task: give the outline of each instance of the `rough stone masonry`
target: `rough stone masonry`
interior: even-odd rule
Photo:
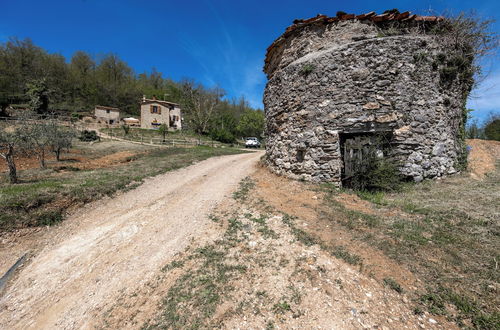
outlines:
[[[345,141],[360,136],[383,134],[390,143],[384,155],[397,160],[402,174],[416,181],[456,173],[459,168],[457,162],[463,151],[458,135],[465,98],[459,79],[446,80],[441,69],[445,62],[447,51],[438,36],[423,32],[443,18],[399,13],[379,15],[369,13],[359,16],[339,14],[335,17],[318,16],[308,20],[298,20],[268,48],[264,70],[268,78],[264,96],[266,120],[266,156],[269,167],[275,172],[292,178],[318,182],[331,182],[342,186],[344,166]],[[391,22],[397,22],[397,29],[390,25]],[[410,29],[414,32],[399,33]]]

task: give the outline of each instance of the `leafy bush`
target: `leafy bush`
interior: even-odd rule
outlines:
[[[128,134],[130,130],[130,126],[125,124],[124,124],[121,126],[124,132],[124,135],[128,135]]]
[[[307,76],[315,70],[315,65],[311,64],[305,64],[301,69],[300,73],[304,76]]]
[[[390,159],[377,157],[376,152],[371,152],[361,163],[356,164],[355,173],[346,183],[347,186],[353,189],[363,191],[363,190],[372,191],[395,191],[399,190],[403,179],[396,164]]]
[[[235,140],[235,136],[228,130],[224,128],[215,128],[211,130],[210,135],[212,139],[223,143],[233,143]]]
[[[500,141],[500,118],[496,118],[498,119],[493,119],[486,123],[484,130],[484,133],[487,139],[492,140]]]
[[[80,135],[79,138],[79,140],[86,142],[90,142],[94,141],[99,140],[99,136],[98,136],[96,131],[83,130]]]

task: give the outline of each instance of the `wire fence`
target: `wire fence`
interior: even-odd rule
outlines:
[[[162,146],[181,147],[186,147],[205,146],[217,148],[232,147],[240,147],[244,146],[242,143],[238,142],[231,144],[226,144],[216,141],[212,140],[192,139],[178,139],[157,137],[153,137],[145,135],[139,134],[117,134],[111,131],[104,133],[99,131],[98,134],[101,138],[107,138],[112,140],[125,141],[136,143],[154,145]]]
[[[240,140],[230,144],[227,144],[212,140],[206,140],[193,138],[189,139],[183,139],[167,137],[164,138],[160,136],[155,137],[150,134],[139,134],[135,133],[125,134],[124,133],[118,134],[112,130],[106,131],[101,131],[99,128],[89,127],[84,123],[80,121],[76,121],[70,117],[57,116],[59,117],[55,118],[61,126],[71,127],[80,133],[84,131],[84,130],[95,131],[100,138],[105,139],[109,139],[119,141],[125,141],[134,143],[160,146],[181,147],[187,147],[204,146],[216,148],[233,147],[244,147],[245,145]],[[48,118],[40,116],[38,117],[23,118],[7,117],[0,117],[0,124],[14,125],[20,121],[34,123],[32,124],[41,123]]]

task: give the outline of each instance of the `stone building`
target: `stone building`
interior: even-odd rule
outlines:
[[[339,186],[351,176],[354,164],[362,159],[367,146],[375,145],[378,156],[396,160],[402,174],[419,182],[424,178],[437,177],[458,172],[464,150],[459,132],[464,123],[463,112],[467,94],[464,89],[470,89],[449,73],[447,50],[437,35],[425,32],[444,21],[441,17],[412,15],[408,12],[377,15],[373,12],[361,15],[338,14],[337,17],[318,16],[307,20],[297,20],[267,49],[264,70],[268,78],[264,96],[266,120],[266,156],[269,167],[277,173],[294,178],[317,182],[332,182]]]
[[[120,118],[120,109],[112,107],[102,106],[97,105],[95,108],[94,115],[98,123],[105,123],[109,125],[114,125],[119,124]]]
[[[162,124],[166,124],[169,130],[178,130],[182,129],[182,125],[181,110],[178,104],[153,98],[154,99],[146,99],[144,96],[141,103],[141,128],[157,129]]]

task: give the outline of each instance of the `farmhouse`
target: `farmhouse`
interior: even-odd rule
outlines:
[[[97,105],[95,108],[95,116],[97,121],[101,123],[105,123],[110,125],[117,124],[119,123],[120,117],[120,109],[112,107],[103,106]]]
[[[338,186],[346,183],[369,153],[394,161],[403,175],[416,181],[451,174],[460,170],[465,155],[463,135],[465,101],[471,86],[471,78],[455,64],[456,58],[441,35],[429,33],[434,25],[445,23],[441,17],[412,15],[408,12],[402,13],[396,12],[379,15],[373,12],[357,16],[340,13],[335,17],[319,16],[306,20],[297,20],[267,49],[264,70],[268,78],[264,98],[266,121],[266,156],[269,167],[277,173],[294,178],[317,182],[331,182]],[[465,67],[471,63],[471,58],[461,59]]]
[[[166,124],[169,130],[179,130],[182,128],[181,115],[181,110],[178,104],[153,98],[154,99],[146,99],[144,96],[141,103],[141,128],[146,128],[153,129],[158,128],[162,124]]]

